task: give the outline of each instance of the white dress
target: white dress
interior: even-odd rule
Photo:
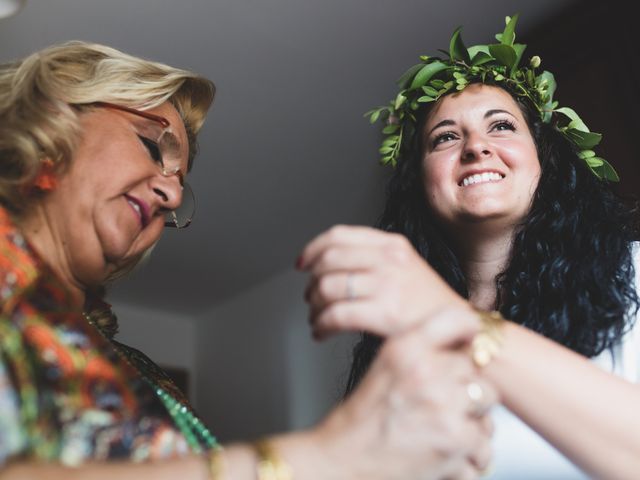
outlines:
[[[494,480],[582,480],[589,478],[554,448],[504,407],[498,406],[493,413],[495,428],[493,444],[494,456],[490,473],[482,478]],[[635,325],[615,348],[605,351],[591,361],[606,371],[620,376],[631,382],[640,383],[640,318]],[[634,260],[636,279],[635,284],[640,296],[640,247],[637,243],[634,247]]]

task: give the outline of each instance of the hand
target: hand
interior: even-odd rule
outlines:
[[[305,295],[310,308],[310,320],[314,336],[320,339],[338,331],[351,330],[365,330],[381,336],[388,336],[412,327],[447,305],[467,304],[423,259],[404,236],[381,231],[369,227],[347,226],[335,226],[312,240],[304,249],[298,261],[298,268],[311,274]]]
[[[477,317],[466,310],[448,308],[440,312],[416,328],[387,339],[371,368],[359,386],[348,399],[329,415],[314,433],[318,450],[326,453],[325,465],[335,465],[335,478],[399,479],[472,479],[488,466],[491,454],[490,445],[491,426],[487,410],[497,401],[495,390],[478,376],[465,348],[479,329]]]

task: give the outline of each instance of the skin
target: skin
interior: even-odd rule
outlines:
[[[160,174],[148,151],[138,137],[135,122],[143,121],[130,114],[108,108],[98,108],[81,115],[80,122],[83,134],[71,161],[70,169],[57,177],[57,186],[42,199],[28,214],[21,225],[28,239],[65,284],[79,305],[82,301],[87,287],[101,284],[112,273],[138,258],[159,239],[164,227],[163,213],[180,205],[182,194],[177,176],[165,177]],[[188,143],[184,125],[178,113],[172,105],[165,103],[149,112],[166,117],[171,125],[170,130],[179,141],[178,154],[186,172],[188,157]],[[146,205],[144,219],[133,206],[132,202]]]
[[[462,257],[465,273],[470,282],[470,299],[475,306],[493,310],[495,301],[494,277],[506,264],[515,228],[524,218],[530,208],[541,170],[535,144],[521,109],[507,92],[497,87],[478,84],[469,86],[460,93],[447,96],[434,107],[426,121],[423,136],[423,173],[426,202]],[[500,178],[464,186],[463,179],[482,173],[497,173]]]
[[[426,201],[447,233],[459,256],[468,281],[469,300],[463,299],[449,287],[401,236],[363,227],[337,226],[313,239],[300,255],[299,268],[310,273],[307,295],[314,332],[321,337],[348,330],[368,330],[389,339],[431,319],[433,312],[454,304],[460,308],[456,321],[479,321],[471,306],[489,310],[494,309],[497,295],[495,279],[507,262],[515,229],[529,209],[540,169],[530,135],[514,102],[493,86],[470,86],[457,95],[444,98],[427,120],[425,130],[426,148],[423,154]],[[640,471],[640,418],[636,409],[640,401],[640,387],[604,371],[580,355],[508,320],[503,327],[504,340],[499,354],[481,373],[496,389],[502,403],[592,478],[635,479]],[[500,182],[463,187],[459,185],[462,176],[487,168],[505,175]],[[494,115],[485,118],[486,113],[499,106],[506,111],[498,116],[514,117],[515,130],[496,127]],[[345,298],[349,281],[355,300]],[[437,126],[445,120],[451,124]]]
[[[479,84],[469,86],[464,92],[447,96],[434,107],[425,124],[423,164],[424,185],[427,202],[431,210],[440,221],[449,231],[459,231],[467,229],[469,224],[480,223],[486,228],[491,225],[496,231],[512,229],[527,214],[541,172],[535,144],[521,110],[510,95],[502,89]],[[463,179],[481,173],[497,173],[499,178],[468,185],[463,185]]]

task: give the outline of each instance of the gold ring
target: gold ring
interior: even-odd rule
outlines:
[[[474,381],[472,381],[466,384],[466,392],[469,399],[471,403],[472,409],[472,414],[479,417],[486,413],[486,407],[484,404],[485,396],[484,391],[481,385]]]

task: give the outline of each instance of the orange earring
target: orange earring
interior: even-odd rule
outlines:
[[[54,163],[49,159],[45,159],[42,163],[41,169],[35,178],[33,184],[34,187],[42,191],[50,191],[57,187],[57,181],[56,176],[54,170]]]

